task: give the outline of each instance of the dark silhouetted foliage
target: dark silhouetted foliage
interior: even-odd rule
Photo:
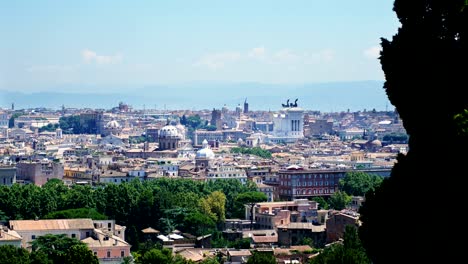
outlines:
[[[372,263],[365,251],[358,236],[358,232],[354,226],[350,225],[346,226],[343,241],[343,243],[336,243],[327,247],[316,257],[311,260],[309,264],[370,264]]]
[[[44,219],[71,219],[86,218],[90,218],[94,220],[107,220],[108,218],[104,215],[96,211],[95,209],[91,208],[81,208],[77,209],[72,209],[59,211],[50,213],[44,216]]]
[[[466,235],[466,229],[457,229],[457,231],[435,231],[436,222],[426,215],[435,210],[443,210],[447,212],[454,212],[464,207],[464,189],[457,178],[467,174],[465,153],[468,148],[468,140],[461,127],[467,123],[462,121],[468,108],[467,85],[466,73],[468,60],[468,9],[466,0],[441,1],[429,0],[417,0],[413,1],[395,0],[393,9],[402,25],[391,40],[382,39],[382,49],[380,60],[385,76],[384,88],[389,99],[400,115],[409,138],[409,152],[405,155],[400,154],[389,178],[386,178],[379,188],[366,194],[366,202],[360,209],[362,225],[359,232],[363,244],[374,263],[415,263],[432,262],[436,259],[441,259],[447,263],[454,263],[465,257],[463,252],[454,247],[452,242]],[[452,202],[438,204],[431,196],[444,197]]]

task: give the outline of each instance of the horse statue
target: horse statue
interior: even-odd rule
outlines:
[[[289,107],[289,99],[288,99],[286,104],[282,104],[282,107]]]
[[[297,103],[298,99],[295,99],[294,104],[291,106],[296,107],[299,105]]]

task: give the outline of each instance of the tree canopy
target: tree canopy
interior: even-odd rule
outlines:
[[[270,159],[272,158],[272,155],[270,151],[263,149],[259,147],[248,148],[242,147],[234,147],[229,150],[233,153],[249,154],[252,155],[258,156],[263,158]]]
[[[326,248],[317,256],[310,260],[310,264],[325,264],[329,263],[338,264],[370,264],[372,263],[360,241],[356,227],[348,224],[345,228],[343,243],[336,243]]]
[[[51,212],[44,216],[44,219],[69,219],[86,218],[90,218],[94,220],[108,220],[107,216],[104,215],[96,211],[96,209],[92,208],[80,208],[76,209],[71,209],[59,211]]]
[[[466,155],[459,155],[468,149],[468,138],[464,130],[466,114],[468,107],[468,97],[464,96],[467,84],[466,73],[468,58],[468,4],[466,0],[441,1],[427,0],[408,1],[395,0],[393,8],[401,25],[395,35],[390,39],[381,39],[382,50],[379,59],[385,75],[384,88],[389,99],[399,114],[409,138],[409,150],[406,155],[400,154],[389,178],[385,179],[378,189],[366,193],[366,202],[360,209],[362,225],[359,231],[362,241],[374,263],[427,262],[439,258],[447,262],[456,262],[456,259],[464,258],[463,252],[455,250],[450,242],[464,236],[467,232],[428,232],[432,225],[432,221],[423,221],[418,217],[413,217],[416,209],[420,212],[430,212],[434,210],[434,204],[426,199],[435,192],[439,196],[449,197],[452,202],[443,206],[444,210],[453,212],[462,208],[464,199],[463,184],[456,184],[455,175],[466,175],[466,168],[460,165],[466,163]],[[401,220],[395,220],[396,211],[400,215],[411,216]],[[434,247],[434,241],[439,241],[437,248],[429,254],[427,250]],[[434,139],[443,140],[443,144],[437,144],[437,149],[434,148]],[[415,239],[406,239],[407,235]],[[394,250],[396,244],[398,249]]]
[[[119,224],[126,226],[126,239],[132,246],[132,250],[138,250],[141,230],[150,227],[163,231],[169,232],[175,229],[198,236],[212,233],[225,218],[232,218],[233,212],[244,211],[244,205],[235,203],[235,198],[243,194],[257,190],[255,184],[243,184],[239,181],[234,179],[205,182],[195,181],[188,179],[171,179],[163,178],[154,180],[142,182],[138,180],[120,184],[108,184],[94,187],[77,185],[69,188],[62,181],[55,179],[49,181],[41,187],[31,184],[24,185],[0,186],[0,218],[5,219],[90,218],[96,220],[102,218],[113,219]]]
[[[49,262],[56,264],[66,263],[77,264],[98,264],[99,262],[97,258],[89,248],[82,242],[74,238],[70,238],[64,234],[57,235],[47,234],[46,235],[40,236],[31,242],[32,254],[33,263],[42,262],[40,263]]]
[[[339,180],[340,189],[350,195],[355,196],[364,196],[369,190],[373,190],[380,185],[383,180],[383,177],[363,172],[357,171],[351,171],[346,173],[345,177]]]
[[[329,197],[328,202],[330,207],[336,210],[341,210],[346,208],[350,203],[352,199],[352,197],[345,192],[343,191],[338,191],[336,192],[335,192]]]
[[[12,245],[4,245],[0,246],[0,263],[9,264],[29,264],[30,262],[30,256],[29,252],[25,249],[23,248],[19,248]]]
[[[272,253],[268,253],[264,252],[254,251],[247,261],[247,264],[276,264],[277,262],[275,257]]]

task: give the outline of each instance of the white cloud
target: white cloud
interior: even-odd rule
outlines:
[[[81,52],[82,58],[86,63],[90,63],[94,62],[98,64],[115,64],[121,62],[123,58],[121,54],[109,55],[99,55],[95,52],[91,50],[87,49],[86,49]]]
[[[256,47],[252,49],[248,52],[248,57],[254,58],[261,59],[265,58],[266,54],[266,50],[263,46],[261,47]]]
[[[377,59],[380,55],[381,47],[379,46],[373,46],[363,51],[364,56],[370,59]]]
[[[273,55],[273,59],[279,62],[290,62],[297,61],[300,57],[299,55],[292,51],[288,49],[284,49],[277,52]]]
[[[326,49],[313,53],[306,53],[302,56],[304,64],[308,64],[327,63],[333,61],[335,57],[335,51],[331,49]]]
[[[224,67],[226,63],[231,62],[237,61],[241,58],[241,54],[238,52],[221,52],[223,53],[219,53],[209,54],[202,57],[194,64],[197,66],[202,66],[207,67],[213,70],[216,70]]]
[[[333,60],[335,56],[335,51],[331,49],[327,49],[320,51],[318,54],[320,60],[322,61],[329,62]]]

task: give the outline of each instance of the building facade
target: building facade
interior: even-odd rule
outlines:
[[[296,105],[292,104],[286,107],[285,107],[277,113],[272,114],[272,118],[274,125],[271,135],[268,139],[270,142],[279,143],[293,143],[299,140],[304,138],[303,128],[304,122],[304,110]]]
[[[62,180],[64,175],[64,167],[61,163],[49,160],[42,160],[40,161],[33,161],[21,162],[17,163],[17,167],[16,171],[17,181],[21,181],[25,183],[29,182],[39,186],[41,186],[51,179],[58,179]]]
[[[307,170],[297,166],[291,166],[286,169],[278,171],[279,179],[279,185],[278,187],[280,199],[292,200],[298,198],[311,198],[319,196],[331,196],[334,192],[338,191],[340,179],[345,177],[347,171],[343,170],[326,170],[322,169],[312,170]]]
[[[206,180],[220,180],[231,179],[235,179],[239,180],[244,185],[247,181],[247,175],[245,170],[232,165],[220,165],[218,166],[209,168],[209,173],[208,171]]]
[[[3,185],[10,186],[16,182],[16,168],[11,166],[0,166],[0,185]]]

